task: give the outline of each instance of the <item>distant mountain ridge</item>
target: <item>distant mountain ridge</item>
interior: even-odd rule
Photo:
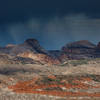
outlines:
[[[63,46],[61,50],[63,56],[64,55],[68,55],[66,56],[70,59],[81,59],[92,58],[96,58],[100,57],[100,49],[99,51],[100,47],[99,46],[92,43],[87,40],[81,40],[79,41],[74,42],[64,45],[66,46]],[[97,53],[97,48],[98,50],[98,56]]]
[[[96,45],[92,43],[87,40],[82,40],[66,44],[66,45],[61,48],[61,50],[49,50],[49,51],[44,49],[39,43],[38,40],[34,39],[28,39],[23,42],[25,43],[15,45],[11,44],[8,44],[8,45],[4,47],[0,47],[0,58],[2,61],[6,61],[2,59],[11,59],[7,61],[9,62],[12,61],[12,63],[14,59],[14,62],[16,58],[16,62],[13,63],[17,63],[22,61],[20,60],[24,60],[22,62],[24,63],[25,61],[30,64],[31,63],[36,63],[52,65],[53,64],[60,64],[64,61],[71,59],[80,59],[95,58],[99,58],[100,56],[100,42]]]

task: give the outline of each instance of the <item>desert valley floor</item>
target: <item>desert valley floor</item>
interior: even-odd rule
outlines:
[[[98,59],[94,59],[96,60],[90,60],[86,62],[87,61],[79,60],[70,60],[67,62],[61,65],[53,65],[53,66],[34,64],[26,64],[28,65],[20,64],[14,64],[0,65],[0,100],[100,100],[100,60]]]

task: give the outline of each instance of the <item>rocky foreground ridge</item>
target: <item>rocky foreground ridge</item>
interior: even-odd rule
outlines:
[[[69,59],[85,59],[96,58],[100,58],[100,42],[96,45],[92,43],[87,40],[83,40],[70,43],[67,44],[60,49],[62,50],[50,50],[48,51],[43,48],[36,39],[27,39],[24,43],[16,45],[10,44],[8,44],[8,45],[4,47],[0,47],[0,63],[5,64],[5,63],[8,64],[8,63],[13,64],[17,64],[21,63],[26,64],[31,64],[35,63],[44,64],[50,64],[48,65],[55,64],[60,64],[64,62]]]

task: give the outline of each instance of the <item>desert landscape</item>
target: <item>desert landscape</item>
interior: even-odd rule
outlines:
[[[100,43],[98,43],[97,46],[86,40],[78,41],[72,43],[66,44],[68,45],[63,46],[61,50],[50,50],[48,51],[41,47],[39,43],[36,39],[27,39],[23,44],[15,45],[11,44],[6,46],[7,47],[0,47],[0,100],[100,100],[100,48]]]
[[[98,60],[96,61],[92,61],[88,64],[89,65],[85,64],[74,66],[70,64],[66,66],[67,65],[57,66],[46,66],[34,64],[26,65],[0,65],[0,100],[14,100],[12,99],[19,100],[99,100],[100,98],[100,64],[98,64]]]
[[[0,100],[100,100],[100,0],[0,0]]]

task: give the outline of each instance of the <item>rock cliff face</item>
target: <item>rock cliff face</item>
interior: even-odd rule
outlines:
[[[80,40],[82,41],[78,41],[67,44],[66,45],[62,47],[61,51],[62,53],[60,58],[65,59],[66,58],[65,55],[69,58],[67,59],[82,59],[93,58],[97,57],[96,52],[97,54],[96,50],[97,46],[90,42],[86,40]]]
[[[96,46],[97,45],[95,45],[90,42],[86,40],[82,40],[80,41],[79,41],[71,43],[68,44],[63,47],[62,46],[62,51],[68,53],[80,53],[78,54],[83,53],[90,53],[88,52],[93,51]]]

